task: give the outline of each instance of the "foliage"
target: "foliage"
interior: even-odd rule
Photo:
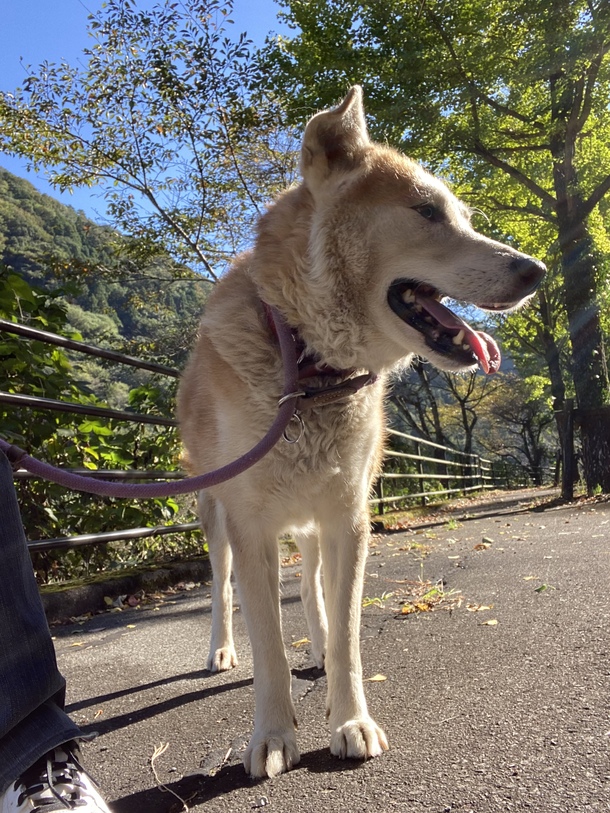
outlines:
[[[573,386],[580,408],[593,409],[609,401],[608,373],[604,350],[608,280],[608,219],[610,180],[610,112],[607,103],[610,80],[610,6],[603,0],[466,0],[362,2],[355,0],[280,0],[296,35],[269,43],[265,62],[272,85],[285,96],[294,119],[313,108],[334,102],[342,89],[355,81],[364,85],[374,135],[398,145],[455,182],[458,192],[486,211],[492,221],[482,229],[515,241],[526,251],[548,258],[551,269],[537,312],[527,331],[527,341],[545,361],[558,407],[567,387]],[[610,466],[601,471],[590,457],[587,463],[589,484],[602,480],[610,488]],[[569,341],[569,366],[565,365]]]
[[[505,374],[501,386],[495,389],[486,405],[486,410],[481,416],[482,431],[478,434],[478,442],[489,453],[498,456],[506,462],[520,466],[534,484],[541,485],[549,480],[551,466],[555,463],[558,451],[558,442],[547,382],[543,377],[537,376],[521,378],[513,374]]]
[[[39,192],[28,182],[0,169],[0,261],[9,266],[27,281],[50,291],[60,288],[58,301],[64,302],[69,324],[90,343],[140,356],[147,356],[173,367],[181,367],[194,340],[196,328],[211,285],[184,266],[178,266],[169,256],[160,255],[144,264],[139,264],[123,252],[120,235],[109,228],[99,226],[80,213]],[[147,376],[129,367],[111,366],[81,355],[70,355],[73,371],[95,394],[116,406],[124,407],[129,389],[147,380]]]
[[[253,222],[267,197],[290,182],[295,167],[290,131],[282,126],[277,108],[269,97],[251,95],[259,73],[246,35],[228,36],[232,0],[188,0],[178,3],[162,0],[140,9],[134,0],[109,0],[88,21],[94,45],[85,50],[81,66],[43,63],[37,70],[29,68],[23,88],[0,94],[0,150],[28,158],[34,168],[46,170],[51,182],[63,189],[86,185],[101,185],[114,224],[131,239],[128,247],[139,264],[167,251],[178,261],[214,280],[222,271],[228,257],[246,246]]]
[[[178,444],[175,428],[119,424],[113,421],[38,410],[32,412],[0,405],[0,420],[4,437],[40,457],[63,467],[125,469],[134,467],[172,470],[178,467]],[[17,488],[25,528],[30,539],[49,538],[145,525],[165,524],[176,517],[181,507],[172,499],[147,501],[103,499],[66,490],[53,484],[33,479],[18,480]],[[26,341],[9,333],[2,333],[0,344],[0,390],[98,407],[106,405],[75,380],[70,360],[63,350],[37,341]],[[60,290],[50,293],[29,285],[27,281],[3,267],[0,271],[0,317],[74,338],[80,338],[68,329]],[[117,554],[111,546],[104,545],[62,553],[56,552],[34,554],[34,563],[39,577],[44,580],[112,566]],[[168,393],[151,381],[129,392],[129,406],[135,413],[166,414],[171,408]],[[132,559],[157,553],[164,543],[147,540],[143,543],[131,543]]]
[[[393,424],[423,438],[466,453],[494,457],[521,468],[532,482],[539,484],[548,479],[548,467],[555,457],[558,445],[548,381],[545,376],[533,375],[522,378],[513,372],[501,372],[492,377],[475,374],[459,376],[436,370],[428,365],[417,362],[407,377],[395,384],[390,397],[394,409]]]

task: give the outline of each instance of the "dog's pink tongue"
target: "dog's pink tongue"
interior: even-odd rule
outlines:
[[[481,331],[474,331],[468,324],[449,309],[433,298],[415,292],[415,300],[437,321],[445,328],[464,331],[463,343],[468,343],[476,356],[483,371],[487,374],[491,374],[497,372],[500,366],[501,358],[499,347],[492,337]]]

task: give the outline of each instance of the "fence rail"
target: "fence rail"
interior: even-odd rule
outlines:
[[[376,486],[376,497],[369,502],[381,516],[389,505],[396,507],[402,503],[418,499],[424,506],[431,497],[448,496],[454,494],[496,488],[500,484],[495,477],[492,462],[475,454],[459,451],[425,439],[393,429],[388,429],[390,438],[396,438],[396,444],[409,447],[412,451],[390,448],[384,450],[385,464]],[[387,461],[395,460],[404,466],[415,463],[416,471],[387,471]],[[392,489],[394,493],[388,495],[386,485],[403,480],[410,484],[416,482],[416,491],[408,487],[400,490]],[[431,456],[433,452],[422,454],[422,447],[438,451],[438,456]]]
[[[390,428],[389,434],[398,448],[386,448],[384,466],[376,487],[376,497],[370,500],[371,507],[382,515],[390,505],[396,507],[407,502],[417,500],[425,503],[432,497],[447,496],[506,486],[506,476],[495,471],[492,462],[473,454],[466,453]],[[0,392],[0,403],[32,410],[48,410],[70,414],[81,414],[133,423],[176,426],[176,421],[170,418],[50,399],[20,394]],[[6,332],[107,360],[175,378],[181,374],[175,369],[29,327],[21,324],[0,319],[0,332]],[[142,528],[135,528],[99,533],[30,541],[28,545],[31,551],[44,551],[57,548],[76,548],[90,545],[197,530],[198,522]],[[179,471],[96,470],[68,469],[88,477],[129,480],[181,479],[187,475]],[[33,475],[21,469],[15,476],[18,480],[32,479]],[[434,451],[422,455],[422,447],[438,451],[440,456],[433,456]],[[407,486],[389,488],[402,480]],[[416,482],[415,492],[409,486]]]

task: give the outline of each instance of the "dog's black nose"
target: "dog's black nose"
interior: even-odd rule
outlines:
[[[510,267],[520,281],[523,291],[523,296],[526,296],[535,291],[542,280],[547,270],[545,264],[534,258],[526,256],[522,256],[511,261]]]

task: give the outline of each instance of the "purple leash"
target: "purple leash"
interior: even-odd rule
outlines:
[[[149,498],[160,498],[193,492],[212,487],[235,477],[248,469],[264,457],[278,442],[294,415],[297,399],[301,394],[298,390],[298,372],[295,343],[293,334],[281,315],[275,308],[270,308],[278,337],[284,370],[284,388],[276,417],[266,435],[251,449],[240,458],[212,472],[182,480],[140,484],[121,483],[105,480],[94,480],[59,469],[32,457],[24,451],[0,438],[0,447],[14,467],[19,466],[37,476],[68,488],[103,496],[144,499]]]

